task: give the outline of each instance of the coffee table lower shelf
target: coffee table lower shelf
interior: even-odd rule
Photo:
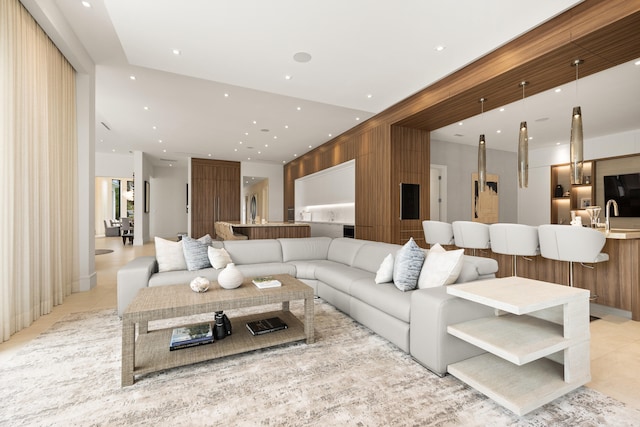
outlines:
[[[170,351],[169,346],[172,329],[152,330],[145,334],[139,334],[135,344],[135,362],[133,376],[142,375],[163,370],[246,352],[307,339],[303,323],[299,320],[289,311],[272,311],[243,316],[235,318],[230,318],[233,334],[210,344]],[[278,316],[288,325],[287,329],[255,336],[246,328],[246,322],[268,318]]]
[[[520,366],[514,364],[490,353],[486,353],[448,366],[448,372],[490,398],[518,415],[523,415],[585,384],[590,381],[590,376],[579,378],[571,382],[564,382],[564,366],[549,359],[542,358]]]

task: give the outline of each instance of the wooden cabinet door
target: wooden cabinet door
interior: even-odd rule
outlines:
[[[240,221],[240,163],[216,160],[192,159],[192,185],[191,228],[193,237],[197,238],[207,234],[216,237],[214,225],[216,221]]]

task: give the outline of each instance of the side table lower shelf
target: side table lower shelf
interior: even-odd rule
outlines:
[[[521,366],[516,365],[490,353],[480,355],[448,366],[448,372],[506,408],[521,416],[585,384],[590,381],[590,374],[583,378],[575,378],[570,382],[566,382],[564,378],[564,366],[549,359],[542,358]]]
[[[153,330],[138,336],[135,345],[134,376],[142,375],[167,369],[191,364],[287,343],[297,341],[306,340],[306,336],[303,323],[290,312],[286,311],[274,311],[254,314],[230,319],[233,333],[229,336],[210,344],[170,351],[169,346],[172,329]],[[255,336],[251,334],[245,324],[250,321],[278,316],[288,325],[287,329]]]

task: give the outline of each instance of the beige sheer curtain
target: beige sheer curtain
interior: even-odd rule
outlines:
[[[73,282],[78,276],[74,254],[77,250],[77,237],[73,222],[76,188],[76,169],[75,71],[18,0],[0,0],[0,342],[9,339],[10,335],[28,326],[42,315],[47,314],[71,292]]]

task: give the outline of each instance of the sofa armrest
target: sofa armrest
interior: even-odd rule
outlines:
[[[447,365],[484,353],[485,351],[447,333],[447,326],[465,321],[494,315],[494,309],[483,305],[447,294],[444,286],[413,291],[411,301],[410,324],[410,354],[417,361],[431,371],[441,376],[447,374]]]
[[[136,258],[128,263],[117,272],[117,300],[118,314],[121,318],[125,310],[137,294],[140,289],[147,287],[150,278],[152,274],[158,272],[158,265],[155,256],[145,256]]]

